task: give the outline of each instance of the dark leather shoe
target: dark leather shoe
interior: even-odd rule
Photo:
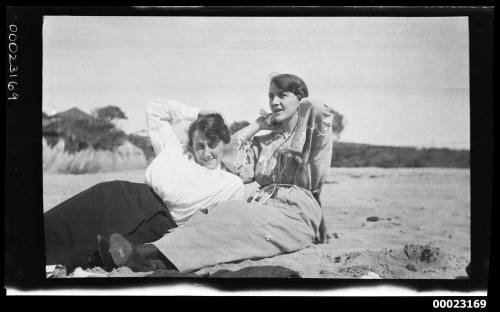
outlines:
[[[110,253],[110,242],[109,238],[105,237],[106,236],[97,235],[98,249],[98,251],[102,266],[103,269],[107,271],[111,271],[115,268],[117,268],[117,267],[114,263]]]
[[[117,233],[111,235],[110,240],[110,247],[109,251],[111,255],[113,263],[119,267],[127,266],[135,272],[147,272],[155,270],[155,268],[146,258],[139,254],[133,244],[131,243],[121,235]]]

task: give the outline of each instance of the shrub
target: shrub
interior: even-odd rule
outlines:
[[[127,136],[127,140],[142,150],[146,158],[148,164],[156,157],[155,153],[149,137],[141,136],[131,134]]]
[[[43,133],[43,137],[47,140],[47,144],[52,148],[60,140],[64,140],[64,150],[71,154],[89,148],[96,150],[114,150],[125,142],[127,136],[123,131],[117,128],[111,121],[114,118],[126,118],[119,108],[109,106],[102,109],[97,110],[95,114],[98,118],[90,116],[83,118],[61,113],[56,116],[49,122],[45,122],[42,129]]]
[[[249,125],[249,122],[247,121],[236,121],[232,123],[229,128],[231,134],[233,134],[240,130],[241,129]]]
[[[68,153],[65,149],[63,140],[59,141],[56,145],[52,147],[48,146],[46,140],[42,138],[43,156],[43,172],[66,173],[78,174],[122,170],[145,168],[147,165],[146,159],[141,149],[126,141],[113,151],[105,150],[96,150],[92,148],[87,148],[74,153]]]
[[[331,167],[432,167],[455,168],[469,168],[470,164],[470,152],[463,150],[454,150],[443,148],[420,149],[409,147],[380,146],[342,142],[335,142],[333,149]]]
[[[115,106],[107,106],[100,108],[97,109],[93,112],[93,116],[97,119],[99,119],[105,121],[110,121],[114,119],[127,119],[126,115],[122,112],[120,108]]]
[[[333,113],[334,115],[332,127],[332,131],[338,138],[343,130],[344,130],[345,124],[344,116],[338,112],[334,110]]]

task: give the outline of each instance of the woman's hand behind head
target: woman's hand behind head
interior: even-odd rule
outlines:
[[[257,119],[256,122],[258,123],[260,131],[261,130],[275,130],[280,128],[280,123],[276,122],[273,117],[272,113],[268,113],[264,110],[260,110],[260,115]]]

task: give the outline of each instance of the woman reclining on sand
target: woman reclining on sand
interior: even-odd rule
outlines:
[[[170,230],[183,224],[197,211],[227,200],[243,201],[244,192],[242,180],[237,176],[222,169],[220,163],[225,145],[230,142],[230,132],[221,115],[189,107],[179,102],[155,100],[147,106],[147,119],[149,136],[155,152],[157,156],[146,170],[146,184],[121,181],[115,181],[100,183],[70,198],[44,214],[46,264],[63,264],[70,270],[80,266],[85,267],[102,266],[106,268],[105,264],[99,262],[96,239],[98,235],[109,235],[113,233],[119,233],[135,244],[148,243],[159,239]],[[189,127],[187,148],[190,153],[185,153],[183,146],[173,131],[172,125],[183,119],[195,121]]]
[[[99,249],[102,262],[119,267],[126,266],[136,271],[148,271],[160,268],[177,270],[181,272],[193,272],[203,267],[221,263],[269,257],[300,250],[314,243],[327,241],[319,197],[324,177],[331,163],[333,137],[332,132],[333,110],[323,103],[308,98],[308,90],[303,80],[294,75],[281,74],[271,78],[269,93],[269,105],[272,113],[261,117],[233,135],[222,160],[227,169],[239,175],[244,182],[257,181],[261,187],[249,204],[239,200],[221,201],[206,212],[195,214],[180,227],[149,244],[137,244],[117,232],[108,239],[99,238]],[[169,175],[156,172],[156,177],[149,177],[149,182],[154,182],[158,179],[169,179]],[[210,186],[203,184],[198,188],[194,185],[189,189],[194,192],[203,192]],[[194,183],[197,177],[193,172],[184,172]],[[273,130],[268,135],[254,136],[261,130]],[[164,164],[175,172],[176,164]],[[170,199],[167,205],[174,203],[182,198]]]

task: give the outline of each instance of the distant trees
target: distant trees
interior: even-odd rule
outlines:
[[[233,134],[240,130],[241,129],[249,125],[249,122],[247,121],[236,121],[232,123],[229,128],[231,134]]]
[[[145,136],[130,134],[127,136],[127,140],[134,145],[142,149],[146,158],[146,160],[148,164],[154,159],[156,155],[155,154],[154,149],[149,138],[150,137]]]
[[[43,135],[47,140],[47,142],[51,147],[61,139],[65,142],[65,150],[72,153],[88,148],[92,148],[96,150],[112,150],[121,145],[127,138],[126,134],[115,126],[111,121],[114,119],[125,119],[127,118],[120,108],[113,106],[108,106],[94,110],[93,115],[88,115],[74,108],[67,111],[59,113],[53,116],[46,116],[50,119],[49,123],[44,123],[42,130]],[[42,113],[44,118],[46,113]]]
[[[108,121],[108,122],[114,119],[127,119],[126,115],[123,112],[119,107],[115,106],[107,106],[100,108],[96,109],[93,113],[93,117],[103,121]]]
[[[445,148],[433,148],[419,149],[411,147],[380,146],[342,142],[336,142],[334,145],[331,166],[334,167],[383,167],[387,168],[392,167],[429,167],[452,168],[470,168],[470,152],[466,150],[453,150]]]
[[[334,116],[332,127],[332,131],[337,137],[338,138],[343,130],[344,130],[345,124],[344,116],[338,112],[334,110],[333,112]]]

